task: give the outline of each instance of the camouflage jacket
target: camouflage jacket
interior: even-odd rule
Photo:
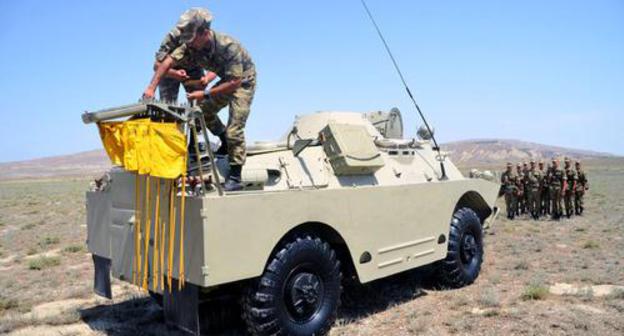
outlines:
[[[542,170],[540,170],[541,178],[540,184],[541,188],[545,189],[548,188],[549,184],[548,175],[548,171]]]
[[[562,187],[564,182],[567,178],[566,175],[563,170],[559,168],[556,169],[552,167],[548,174],[548,178],[550,186],[557,187]]]
[[[513,192],[517,191],[517,177],[513,171],[509,172],[505,171],[501,176],[501,185],[503,186],[503,190],[506,192]]]
[[[583,170],[578,170],[577,173],[577,181],[578,185],[582,187],[583,189],[587,187],[588,183],[585,173]]]
[[[199,66],[215,73],[223,80],[230,80],[236,78],[251,80],[256,77],[255,66],[248,52],[238,41],[227,35],[212,31],[213,36],[212,41],[209,46],[198,50],[193,49],[184,44],[179,47],[170,54],[176,65],[185,67],[194,66]]]
[[[527,186],[532,189],[539,189],[542,180],[542,176],[540,171],[538,170],[529,170],[527,173]]]
[[[570,191],[574,190],[574,185],[577,180],[577,176],[576,172],[572,169],[571,168],[565,170],[565,174],[567,181],[567,190]]]

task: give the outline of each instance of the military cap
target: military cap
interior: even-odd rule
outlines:
[[[567,157],[565,157],[564,160],[565,163],[570,163],[570,159]]]
[[[529,163],[531,164],[535,164],[537,162],[533,159],[531,159]]]
[[[193,40],[195,36],[197,29],[201,27],[204,27],[209,29],[213,18],[212,14],[207,9],[203,8],[191,8],[183,13],[180,17],[175,27],[181,31],[180,39],[182,43],[187,43]]]
[[[510,162],[507,162],[506,165],[507,167],[511,167],[514,165]]]
[[[522,163],[519,162],[516,166],[521,168],[522,167]]]
[[[580,160],[576,160],[578,161],[575,161],[575,165],[581,165],[581,164]]]
[[[544,164],[544,160],[540,159],[538,163],[538,164],[543,165]]]

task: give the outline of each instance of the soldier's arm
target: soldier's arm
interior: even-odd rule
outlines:
[[[155,94],[155,91],[160,81],[171,68],[174,62],[173,58],[170,56],[166,56],[166,58],[160,63],[155,72],[148,86],[145,90],[143,94],[143,98],[153,98]]]

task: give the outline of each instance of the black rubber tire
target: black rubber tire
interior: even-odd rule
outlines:
[[[481,221],[475,212],[469,208],[461,208],[454,213],[450,225],[448,244],[448,250],[446,258],[437,262],[437,281],[439,286],[445,288],[459,288],[470,284],[474,282],[478,276],[480,271],[484,253],[483,244],[483,232]]]
[[[340,303],[342,274],[340,268],[340,263],[330,245],[318,238],[307,236],[302,238],[297,238],[287,244],[273,256],[261,277],[250,284],[242,300],[242,317],[252,335],[325,335],[334,323]],[[292,293],[304,293],[296,290],[298,281],[304,278],[308,280],[314,278],[318,294],[314,303],[302,302],[316,307],[307,307],[312,310],[297,318],[294,304],[289,304],[293,300]],[[309,294],[310,287],[305,287],[305,293]]]
[[[152,291],[148,291],[150,296],[157,305],[162,308],[163,306],[163,295]]]

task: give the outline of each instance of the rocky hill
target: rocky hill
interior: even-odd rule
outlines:
[[[469,140],[447,143],[442,145],[442,149],[449,152],[454,163],[459,166],[483,166],[503,164],[507,161],[515,162],[528,160],[532,158],[543,159],[549,159],[555,156],[568,156],[575,159],[588,160],[615,157],[610,154],[552,146],[514,140],[488,139]],[[26,178],[72,177],[91,177],[99,176],[111,166],[106,154],[103,150],[93,150],[69,155],[49,157],[23,161],[0,163],[0,180],[10,180]]]
[[[111,167],[110,162],[104,150],[93,150],[91,151],[81,152],[69,155],[47,157],[23,161],[0,163],[0,180],[8,180],[26,178],[68,177],[80,177],[97,176],[101,174]]]
[[[611,154],[553,146],[521,141],[516,140],[494,139],[478,139],[476,140],[467,140],[447,143],[441,145],[442,149],[449,152],[450,156],[454,163],[460,166],[473,165],[483,165],[502,164],[508,161],[515,162],[527,161],[531,159],[538,159],[549,160],[553,157],[562,157],[566,156],[574,159],[589,160],[615,157]]]

